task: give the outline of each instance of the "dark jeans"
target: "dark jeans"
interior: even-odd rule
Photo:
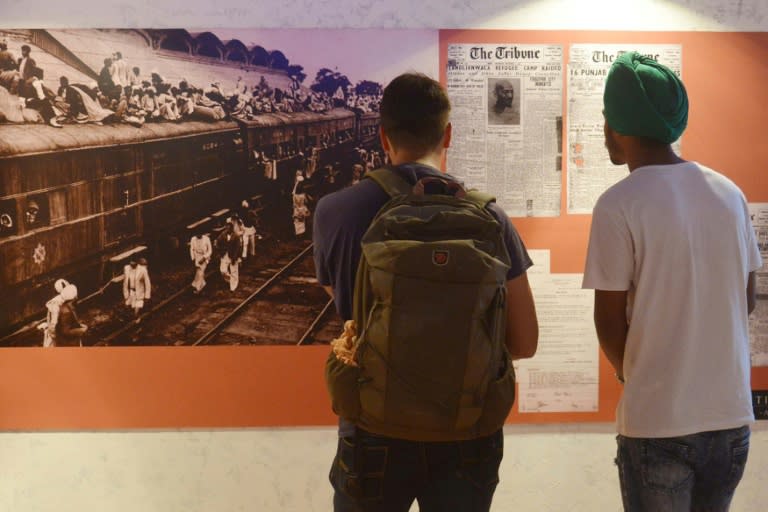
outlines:
[[[618,447],[617,461],[625,512],[724,512],[728,510],[736,488],[743,474],[747,459],[749,447],[750,430],[748,426],[733,429],[698,433],[674,438],[630,438],[619,435],[617,439]]]
[[[413,501],[418,500],[420,512],[488,512],[498,480],[498,471],[503,453],[503,434],[501,430],[490,436],[473,440],[452,442],[415,442],[378,436],[359,430],[355,436],[339,437],[337,453],[330,472],[330,481],[334,488],[334,512],[408,512]]]

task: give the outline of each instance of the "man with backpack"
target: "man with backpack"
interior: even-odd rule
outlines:
[[[486,194],[466,190],[454,179],[439,170],[451,139],[450,102],[441,84],[423,75],[408,73],[395,78],[385,89],[380,109],[380,139],[392,165],[369,173],[359,183],[324,197],[317,205],[314,222],[314,255],[318,281],[333,297],[347,334],[338,340],[327,361],[326,380],[334,410],[340,417],[338,449],[330,473],[336,511],[407,512],[415,499],[423,512],[480,512],[489,510],[496,484],[503,448],[502,427],[514,400],[514,374],[511,359],[532,357],[537,349],[538,325],[526,271],[532,263],[523,244],[504,211]]]

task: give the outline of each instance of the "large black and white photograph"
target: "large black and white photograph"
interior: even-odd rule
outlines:
[[[312,256],[312,211],[320,198],[362,180],[367,172],[387,163],[379,142],[379,102],[386,83],[404,71],[418,71],[437,78],[437,32],[432,30],[130,29],[1,29],[0,38],[0,347],[184,346],[193,345],[302,345],[328,343],[343,330],[331,299],[317,282]]]

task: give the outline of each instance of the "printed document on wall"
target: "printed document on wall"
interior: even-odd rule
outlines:
[[[749,317],[750,345],[751,366],[768,366],[768,203],[749,203],[749,210],[758,245],[763,261],[763,267],[756,272],[756,285],[757,299],[755,309]]]
[[[558,45],[449,44],[447,51],[447,89],[452,105],[453,138],[448,154],[447,171],[464,182],[466,186],[492,193],[510,216],[556,216],[560,215],[562,162],[562,88],[563,48]]]
[[[570,47],[568,71],[568,90],[567,113],[568,124],[567,177],[567,210],[569,214],[591,214],[598,197],[608,188],[628,174],[626,165],[612,165],[604,144],[603,94],[606,76],[614,60],[626,51],[637,51],[652,58],[668,67],[681,77],[682,55],[682,45],[655,45],[575,44]],[[679,153],[679,141],[672,146]]]
[[[598,410],[598,398],[599,350],[593,322],[593,291],[581,289],[582,274],[553,274],[548,271],[549,251],[528,251],[535,264],[527,274],[534,296],[539,322],[539,343],[536,355],[530,359],[518,361],[516,367],[519,390],[518,405],[520,413],[535,412],[594,412]]]

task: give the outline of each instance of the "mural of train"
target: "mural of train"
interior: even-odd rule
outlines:
[[[56,279],[63,277],[78,283],[81,298],[102,288],[121,272],[127,256],[146,249],[157,254],[173,254],[188,240],[190,226],[215,219],[216,214],[246,198],[259,198],[266,223],[289,201],[296,170],[311,161],[314,166],[334,164],[349,166],[361,150],[373,148],[377,142],[379,118],[378,113],[360,113],[342,107],[323,113],[306,112],[263,114],[246,121],[195,122],[146,124],[140,128],[124,125],[100,126],[79,124],[58,129],[39,125],[0,125],[0,318],[0,338],[27,323],[39,319]]]

